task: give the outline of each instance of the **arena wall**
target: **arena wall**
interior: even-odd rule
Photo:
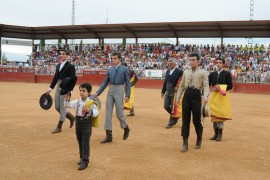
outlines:
[[[0,68],[0,81],[13,82],[18,82],[41,83],[47,83],[49,84],[52,80],[53,76],[49,75],[35,75],[35,71],[32,69],[27,69],[29,70],[22,69]],[[237,83],[233,82],[233,89],[230,91],[236,93],[261,94],[270,94],[270,84],[257,84],[241,83]],[[88,82],[92,84],[93,85],[100,85],[103,81],[106,75],[106,71],[84,71],[82,75],[78,77],[77,84],[79,84],[83,82]],[[136,87],[141,88],[150,88],[161,89],[163,84],[164,80],[146,79],[140,79],[136,85]]]

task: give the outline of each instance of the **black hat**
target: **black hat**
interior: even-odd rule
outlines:
[[[98,97],[95,97],[95,96],[91,94],[89,97],[91,99],[95,101],[95,103],[96,101],[99,107],[100,110],[101,108],[101,102]]]
[[[61,82],[60,86],[61,90],[60,95],[64,95],[70,92],[71,91],[72,91],[76,84],[77,80],[77,76],[72,77],[74,78],[67,77]]]
[[[42,109],[46,110],[50,109],[53,103],[53,100],[51,96],[49,95],[51,94],[44,93],[40,98],[39,103]]]

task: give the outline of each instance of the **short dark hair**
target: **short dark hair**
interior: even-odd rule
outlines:
[[[126,62],[123,62],[122,65],[126,67],[128,66]]]
[[[223,64],[225,64],[225,62],[224,58],[219,57],[215,60],[218,61],[218,60],[222,61]]]
[[[92,90],[92,86],[88,83],[83,83],[81,84],[80,84],[79,88],[85,88],[88,92],[89,94]]]
[[[69,52],[65,49],[61,49],[60,48],[59,53],[62,51],[66,53],[66,55],[69,55]]]
[[[121,59],[121,54],[117,52],[116,52],[111,55],[113,56],[117,56],[118,59]]]
[[[200,57],[198,53],[192,53],[191,52],[190,57],[197,57],[197,60],[200,60]]]

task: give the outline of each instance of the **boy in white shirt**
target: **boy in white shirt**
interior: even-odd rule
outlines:
[[[75,109],[76,115],[76,134],[79,146],[80,158],[78,165],[80,165],[79,169],[77,170],[82,170],[88,167],[90,152],[90,145],[89,145],[91,133],[92,133],[92,127],[94,119],[97,118],[99,114],[98,105],[95,101],[90,99],[89,97],[91,94],[92,87],[89,83],[84,83],[79,86],[80,94],[81,99],[70,101],[72,102],[65,102],[66,107]],[[85,106],[85,103],[89,101],[91,103],[89,108]],[[66,96],[66,100],[68,100],[70,96]]]

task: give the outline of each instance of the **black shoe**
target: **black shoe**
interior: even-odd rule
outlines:
[[[170,118],[168,125],[165,127],[168,129],[172,128],[175,124],[175,121],[171,119]]]
[[[181,151],[183,153],[185,153],[188,149],[188,138],[183,138],[183,145]]]
[[[88,166],[88,161],[86,160],[82,160],[79,168],[77,169],[79,170],[83,170],[87,168]]]
[[[175,124],[176,126],[177,120],[173,119],[170,119],[168,125],[165,127],[168,129],[172,128]]]
[[[109,143],[113,142],[112,141],[112,137],[105,136],[107,137],[103,140],[99,142],[102,144]]]
[[[135,114],[129,114],[126,116],[135,116]]]
[[[125,129],[124,127],[124,131],[123,140],[126,140],[129,136],[130,130],[128,126],[128,124]]]
[[[200,136],[198,139],[197,137],[196,146],[195,144],[195,149],[200,149],[201,148],[202,138]]]
[[[106,138],[102,141],[100,141],[101,144],[110,143],[112,142],[112,130],[106,130]]]
[[[166,127],[166,129],[169,129],[173,127],[173,125],[172,124],[168,124]]]
[[[224,129],[218,129],[218,134],[216,140],[217,141],[221,141],[222,139],[222,130]]]
[[[77,164],[78,165],[80,165],[82,161],[82,159],[80,159]]]
[[[217,138],[218,133],[218,129],[214,129],[215,134],[214,135],[211,139],[210,137],[210,140],[216,140]]]

